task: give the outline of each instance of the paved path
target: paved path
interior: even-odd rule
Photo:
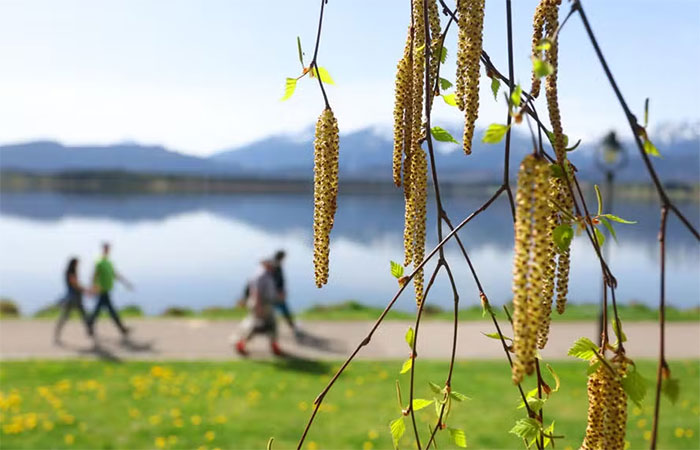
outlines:
[[[0,320],[0,360],[38,358],[73,358],[78,357],[111,359],[166,360],[226,360],[239,357],[232,350],[228,337],[238,328],[238,321],[220,320],[145,318],[127,320],[133,331],[129,341],[122,341],[111,323],[105,320],[98,324],[98,338],[95,344],[85,336],[82,326],[76,319],[71,321],[65,326],[62,345],[56,346],[52,340],[54,322],[49,320]],[[315,321],[302,324],[308,337],[296,343],[285,324],[280,324],[280,339],[283,349],[293,356],[316,359],[344,359],[366,335],[372,324],[364,321]],[[483,336],[481,332],[490,333],[494,331],[491,322],[460,322],[457,355],[458,359],[498,359],[504,357],[500,341]],[[364,359],[402,359],[408,357],[409,351],[403,337],[410,322],[388,321],[381,326],[367,346],[357,356]],[[425,321],[420,326],[418,353],[422,358],[443,359],[450,357],[452,333],[451,322]],[[700,323],[671,323],[667,325],[667,358],[700,358]],[[545,358],[566,358],[566,352],[573,341],[582,336],[593,338],[596,332],[593,323],[555,323],[552,327],[548,347],[542,353]],[[633,358],[656,358],[658,350],[658,326],[651,322],[626,323],[624,329],[628,337],[627,352]],[[270,357],[265,337],[256,337],[250,345],[251,358]]]

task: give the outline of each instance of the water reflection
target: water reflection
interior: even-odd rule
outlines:
[[[69,255],[76,253],[85,260],[83,279],[91,275],[87,272],[102,238],[115,242],[115,259],[123,272],[138,282],[136,293],[119,292],[117,303],[139,303],[148,312],[157,312],[170,305],[201,306],[231,304],[258,259],[280,247],[289,249],[288,271],[294,307],[301,308],[317,302],[328,302],[354,298],[371,304],[382,304],[394,293],[395,283],[388,274],[388,260],[402,260],[403,197],[399,196],[341,195],[333,236],[331,282],[321,291],[313,287],[310,251],[312,216],[311,195],[287,194],[223,195],[99,195],[42,193],[3,193],[0,199],[0,244],[3,256],[0,262],[0,294],[16,299],[27,312],[44,305],[61,293],[59,269]],[[618,225],[619,243],[611,247],[613,268],[620,282],[619,299],[654,304],[658,290],[658,206],[653,202],[616,201],[616,214],[639,221],[635,226]],[[511,216],[504,197],[459,234],[469,249],[492,302],[508,301],[512,240]],[[669,300],[676,305],[696,305],[700,295],[700,257],[696,243],[676,219],[669,220],[668,258]],[[575,240],[571,294],[574,301],[593,301],[598,298],[599,276],[595,259],[583,237]],[[483,203],[485,196],[447,196],[444,204],[456,222]],[[454,245],[448,248],[448,255],[453,256],[465,302],[476,302],[474,287]],[[434,302],[449,307],[451,300],[447,284],[439,281],[434,289]],[[679,205],[695,224],[700,213],[697,202]],[[411,301],[408,296],[400,306],[410,309]],[[428,246],[436,245],[431,231]]]

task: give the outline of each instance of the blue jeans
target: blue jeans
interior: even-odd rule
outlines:
[[[97,304],[93,312],[88,320],[88,325],[91,332],[94,330],[94,325],[97,318],[102,308],[106,308],[109,314],[116,325],[122,333],[122,334],[126,334],[127,330],[121,321],[119,317],[118,313],[112,304],[110,294],[109,292],[104,292],[99,295]]]

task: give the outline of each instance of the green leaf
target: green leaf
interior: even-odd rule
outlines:
[[[644,140],[643,146],[646,153],[656,157],[660,157],[661,156],[658,150],[652,142],[651,142],[648,138]]]
[[[627,341],[627,338],[621,326],[618,329],[618,321],[614,317],[611,322],[613,331],[618,340],[619,341],[623,342],[623,343]]]
[[[501,341],[500,340],[500,336],[497,332],[491,333],[485,333],[483,332],[481,333],[487,337]],[[512,338],[508,337],[504,335],[502,339],[512,341]]]
[[[528,397],[527,400],[528,405],[533,412],[537,413],[543,406],[546,400],[547,399],[543,399],[535,397]],[[521,400],[519,405],[517,409],[521,409],[525,407],[525,403]]]
[[[408,358],[403,364],[400,373],[403,374],[409,371],[411,368],[413,364],[413,359],[411,358]]]
[[[550,39],[546,38],[545,38],[541,40],[540,40],[538,44],[535,48],[535,50],[540,51],[545,51],[550,50],[552,43]]]
[[[447,90],[453,86],[453,84],[448,80],[444,78],[439,78],[440,88],[443,90]]]
[[[649,115],[649,98],[646,98],[645,100],[644,113],[644,127],[645,129],[648,125]]]
[[[411,349],[413,348],[414,340],[414,331],[412,327],[409,327],[405,335],[405,340]]]
[[[667,378],[662,381],[662,393],[668,397],[672,404],[676,404],[678,397],[680,388],[679,387],[679,380],[672,378]]]
[[[499,91],[500,87],[500,82],[495,76],[491,78],[491,89],[494,96],[494,100],[497,100],[497,95]]]
[[[510,431],[510,433],[514,434],[528,441],[532,440],[538,437],[541,429],[540,425],[538,421],[532,418],[524,418],[517,421],[515,425]]]
[[[463,394],[455,391],[451,391],[449,395],[450,395],[451,398],[459,402],[470,400],[470,398]]]
[[[554,68],[551,63],[547,62],[535,57],[532,58],[533,66],[533,71],[536,77],[541,78],[549,75],[554,72]]]
[[[420,399],[414,399],[412,403],[412,407],[413,411],[417,411],[424,408],[428,406],[434,402],[434,400]]]
[[[521,85],[517,84],[511,95],[511,102],[516,108],[520,106],[521,100],[522,90]]]
[[[393,276],[398,279],[402,277],[404,273],[404,267],[400,264],[394,261],[390,261],[390,267],[392,276]]]
[[[597,228],[594,228],[594,233],[599,247],[602,247],[605,241],[605,237],[603,233]]]
[[[439,419],[442,409],[443,403],[436,398],[434,398],[434,403],[436,415]]]
[[[431,128],[431,134],[437,141],[444,142],[451,142],[456,144],[460,144],[448,131],[440,127],[436,126]]]
[[[587,371],[587,375],[590,375],[597,371],[598,369],[601,365],[602,364],[600,360],[599,360],[593,364],[588,366]]]
[[[401,438],[405,432],[406,429],[403,415],[390,423],[390,428],[393,442],[395,448],[398,448],[398,443]]]
[[[494,123],[494,124],[489,125],[482,139],[482,142],[487,143],[497,143],[501,141],[508,130],[509,127],[506,125]]]
[[[303,68],[304,66],[303,58],[303,54],[300,37],[298,36],[297,35],[297,40],[298,54],[299,60],[302,66]]]
[[[570,246],[572,240],[574,236],[574,232],[571,226],[567,224],[563,224],[558,226],[554,229],[552,234],[554,242],[561,251],[566,251]]]
[[[554,434],[554,427],[555,423],[553,420],[552,422],[549,427],[548,427],[544,430],[544,434],[551,436],[555,435]],[[544,439],[544,447],[546,448],[551,441],[551,438],[545,436]]]
[[[279,100],[281,101],[285,101],[289,99],[293,94],[296,88],[297,83],[297,79],[295,78],[286,78],[285,88],[285,92],[284,96]]]
[[[629,397],[637,406],[641,406],[641,403],[646,396],[647,382],[639,373],[634,365],[631,365],[629,370],[625,376],[621,380],[623,388]]]
[[[441,95],[445,103],[451,106],[457,106],[456,102],[455,93],[451,93],[449,94],[445,94]]]
[[[558,164],[551,164],[550,167],[550,173],[551,177],[555,178],[559,178],[563,179],[564,177],[564,172],[560,165]]]
[[[634,221],[629,221],[621,218],[612,214],[604,214],[600,216],[616,222],[626,224],[635,224],[638,222]]]
[[[448,428],[450,436],[454,442],[458,447],[467,448],[466,436],[463,430],[455,428]]]
[[[324,83],[330,84],[334,85],[335,84],[328,71],[323,67],[318,67],[318,71],[315,67],[311,69],[311,74],[310,72],[311,77],[319,76],[320,80]]]
[[[429,385],[431,389],[434,393],[439,394],[443,392],[443,388],[435,383],[431,382],[429,382]]]
[[[447,58],[448,52],[447,48],[443,45],[441,48],[440,60],[443,65],[445,63]]]
[[[569,356],[573,356],[581,359],[589,361],[596,357],[596,352],[598,351],[598,347],[589,339],[585,337],[582,337],[577,340],[574,343],[567,353]]]
[[[553,147],[555,142],[555,137],[554,133],[550,131],[546,131],[546,134]],[[565,148],[568,145],[569,139],[567,135],[563,133],[563,138]],[[572,148],[572,150],[577,146],[579,145],[580,141]]]
[[[559,377],[551,366],[550,364],[546,364],[547,369],[548,369],[555,381],[555,387],[552,391],[552,392],[556,392],[559,390],[560,386],[560,379]]]
[[[600,216],[602,213],[603,205],[602,196],[599,189],[598,185],[594,185],[595,192],[597,197],[598,207],[597,216]]]
[[[616,234],[614,229],[611,223],[605,218],[601,216],[602,217],[599,217],[600,222],[604,225],[612,237],[617,241]]]

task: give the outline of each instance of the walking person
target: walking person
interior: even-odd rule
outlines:
[[[93,283],[98,295],[98,300],[94,310],[88,321],[90,332],[94,334],[94,327],[97,319],[102,308],[106,308],[112,319],[124,337],[128,335],[129,330],[122,322],[118,314],[111,301],[111,292],[114,286],[115,281],[119,281],[126,286],[129,290],[133,290],[133,285],[120,274],[115,269],[109,258],[110,248],[110,243],[104,242],[102,248],[102,256],[96,264],[93,279]]]
[[[275,264],[274,260],[262,260],[260,269],[248,284],[248,296],[246,303],[249,313],[242,323],[241,335],[235,344],[235,348],[238,353],[247,356],[246,344],[257,334],[265,334],[269,338],[271,351],[278,356],[284,355],[277,342],[277,327],[273,307],[277,297],[277,292],[273,275]]]
[[[294,333],[296,338],[298,339],[303,335],[297,327],[287,303],[287,299],[284,276],[282,268],[282,264],[286,254],[284,250],[280,250],[275,253],[273,259],[274,265],[272,271],[272,275],[274,282],[276,293],[276,299],[274,303],[274,307],[279,310]]]
[[[73,257],[69,261],[65,274],[65,279],[67,290],[66,296],[61,302],[61,310],[54,333],[54,342],[59,345],[61,341],[60,336],[65,323],[68,319],[72,310],[77,309],[89,335],[92,335],[87,315],[83,305],[83,294],[88,291],[79,282],[77,273],[78,269],[78,258]]]

